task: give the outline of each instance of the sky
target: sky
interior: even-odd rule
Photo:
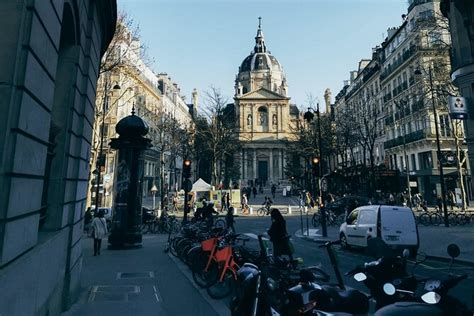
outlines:
[[[389,27],[399,26],[402,22],[401,15],[407,12],[407,0],[118,0],[119,10],[126,11],[139,26],[143,45],[148,47],[147,53],[154,61],[151,67],[156,72],[166,72],[180,87],[189,103],[193,88],[197,88],[202,99],[203,92],[216,86],[231,103],[234,93],[234,81],[241,63],[254,47],[259,15],[262,17],[262,26],[267,48],[278,60],[286,73],[290,102],[304,108],[311,93],[322,105],[324,101],[324,92],[328,87],[332,92],[332,102],[343,86],[343,81],[349,79],[349,72],[358,68],[358,62],[362,59],[370,59],[373,47],[382,43]]]

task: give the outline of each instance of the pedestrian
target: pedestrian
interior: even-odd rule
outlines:
[[[231,202],[230,193],[228,193],[227,192],[225,201],[226,205],[226,207],[228,210],[231,206]]]
[[[271,191],[273,199],[275,199],[276,188],[275,184],[272,184]]]
[[[453,211],[455,205],[456,199],[454,192],[451,189],[448,193],[448,195],[451,211]]]
[[[248,201],[250,201],[252,191],[251,187],[247,187],[246,196]]]
[[[438,194],[436,201],[437,207],[438,207],[438,211],[441,212],[443,209],[443,203],[441,198]]]
[[[254,186],[252,189],[252,190],[254,197],[255,199],[257,195],[257,188]]]
[[[233,233],[235,233],[234,222],[235,224],[234,213],[234,209],[233,207],[229,207],[227,210],[226,219],[225,217],[227,227],[232,230]]]
[[[276,258],[283,255],[288,255],[290,258],[290,260],[293,260],[292,253],[289,242],[289,238],[286,227],[286,222],[282,215],[278,209],[272,209],[271,214],[271,219],[272,223],[270,228],[267,232],[273,245],[273,256]]]
[[[227,193],[222,193],[221,200],[221,212],[225,212],[226,208],[227,210],[226,194]]]
[[[244,193],[242,196],[241,202],[242,208],[242,212],[243,214],[247,214],[248,212],[248,204],[247,195]]]
[[[172,203],[172,212],[176,212],[177,214],[178,210],[178,206],[177,208],[178,202],[178,198],[176,193],[174,196],[173,194]]]
[[[106,221],[104,217],[104,212],[103,210],[99,210],[92,222],[89,232],[89,234],[94,240],[94,256],[100,255],[101,245],[102,239],[106,237],[108,233],[107,225]]]
[[[93,217],[92,214],[92,208],[90,207],[88,207],[85,213],[84,220],[84,227],[86,232],[88,228],[89,230],[90,224],[91,222]]]

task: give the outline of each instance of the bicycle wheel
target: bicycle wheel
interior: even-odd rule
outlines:
[[[313,227],[318,227],[320,224],[320,215],[318,213],[314,213],[312,219],[312,223]]]
[[[223,280],[217,282],[212,285],[211,285],[206,288],[207,292],[211,298],[216,299],[222,299],[230,295],[235,287],[235,281],[234,276],[229,270],[225,275]]]
[[[337,216],[336,219],[336,225],[339,226],[345,222],[345,214],[341,214]]]
[[[458,225],[457,217],[455,213],[453,212],[449,212],[448,215],[448,220],[449,224],[454,226]]]
[[[143,234],[145,234],[149,233],[151,229],[150,224],[151,223],[146,222],[148,223],[142,223],[142,225],[141,229]]]
[[[183,237],[174,237],[170,242],[170,248],[169,246],[170,252],[173,256],[178,257],[177,248],[177,243],[181,241]]]
[[[425,226],[430,226],[428,225],[432,224],[432,216],[428,213],[424,212],[419,215],[418,218],[419,223],[420,223]]]
[[[430,223],[435,226],[439,226],[441,224],[442,220],[442,219],[441,215],[437,213],[434,213],[429,216],[430,220]]]
[[[193,260],[191,264],[191,268],[193,277],[193,279],[198,286],[202,288],[206,288],[211,284],[217,282],[218,278],[218,267],[216,262],[212,261],[207,271],[205,270],[209,257],[209,252],[202,252],[195,255]]]
[[[459,225],[467,225],[465,224],[469,223],[470,217],[463,213],[459,213],[461,214],[457,214],[456,219]]]
[[[257,215],[260,216],[264,216],[266,213],[266,209],[262,207],[263,208],[259,208],[257,211]]]
[[[214,222],[214,227],[216,228],[220,228],[224,230],[228,227],[227,226],[225,220],[221,219],[217,219],[215,223]]]

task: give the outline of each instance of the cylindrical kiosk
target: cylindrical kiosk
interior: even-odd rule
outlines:
[[[140,117],[136,116],[133,109],[132,114],[120,120],[116,126],[116,131],[120,136],[117,138],[113,138],[110,143],[111,148],[118,151],[115,167],[114,196],[112,226],[108,240],[110,248],[123,248],[129,246],[140,246],[142,242],[141,223],[142,225],[142,196],[144,160],[144,150],[151,147],[151,140],[144,137],[148,132],[149,127]]]

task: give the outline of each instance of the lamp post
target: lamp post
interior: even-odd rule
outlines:
[[[99,198],[100,187],[101,177],[101,167],[105,165],[105,160],[103,156],[103,146],[105,127],[105,120],[107,107],[108,95],[110,88],[110,82],[107,76],[104,86],[104,97],[102,107],[102,114],[101,133],[99,149],[99,153],[97,156],[96,161],[97,181],[95,207],[98,212],[100,199]],[[113,86],[113,90],[119,90],[120,86],[117,84]]]
[[[408,198],[408,204],[411,208],[411,192],[409,174],[409,164],[408,157],[406,151],[406,126],[407,125],[403,124],[403,152],[405,165],[406,179]],[[395,105],[396,104],[399,111],[403,111],[404,115],[405,115],[406,110],[405,106],[403,106],[399,103],[395,101]]]
[[[317,107],[316,111],[315,111],[308,107],[308,111],[304,115],[304,119],[310,122],[314,119],[314,114],[310,111],[314,111],[316,113],[318,126],[318,134],[319,164],[318,190],[315,189],[314,196],[318,195],[319,197],[318,201],[319,207],[321,214],[321,219],[322,233],[323,237],[327,237],[326,213],[324,206],[324,202],[321,187],[321,178],[323,174],[323,155],[322,146],[321,125],[320,114],[319,103],[317,103]]]
[[[158,190],[155,184],[153,184],[153,185],[150,191],[151,191],[153,198],[153,210],[155,210],[156,203],[155,199],[156,193]]]
[[[444,173],[441,159],[442,159],[439,134],[438,121],[436,107],[433,84],[432,71],[431,65],[429,68],[429,79],[431,92],[432,106],[434,117],[435,128],[437,148],[437,158],[438,162],[439,174],[441,189],[441,194],[442,202],[444,217],[444,222],[446,227],[449,227],[448,213],[447,209],[446,196],[446,191],[444,179]],[[422,74],[420,70],[416,69],[414,74],[418,76]]]

